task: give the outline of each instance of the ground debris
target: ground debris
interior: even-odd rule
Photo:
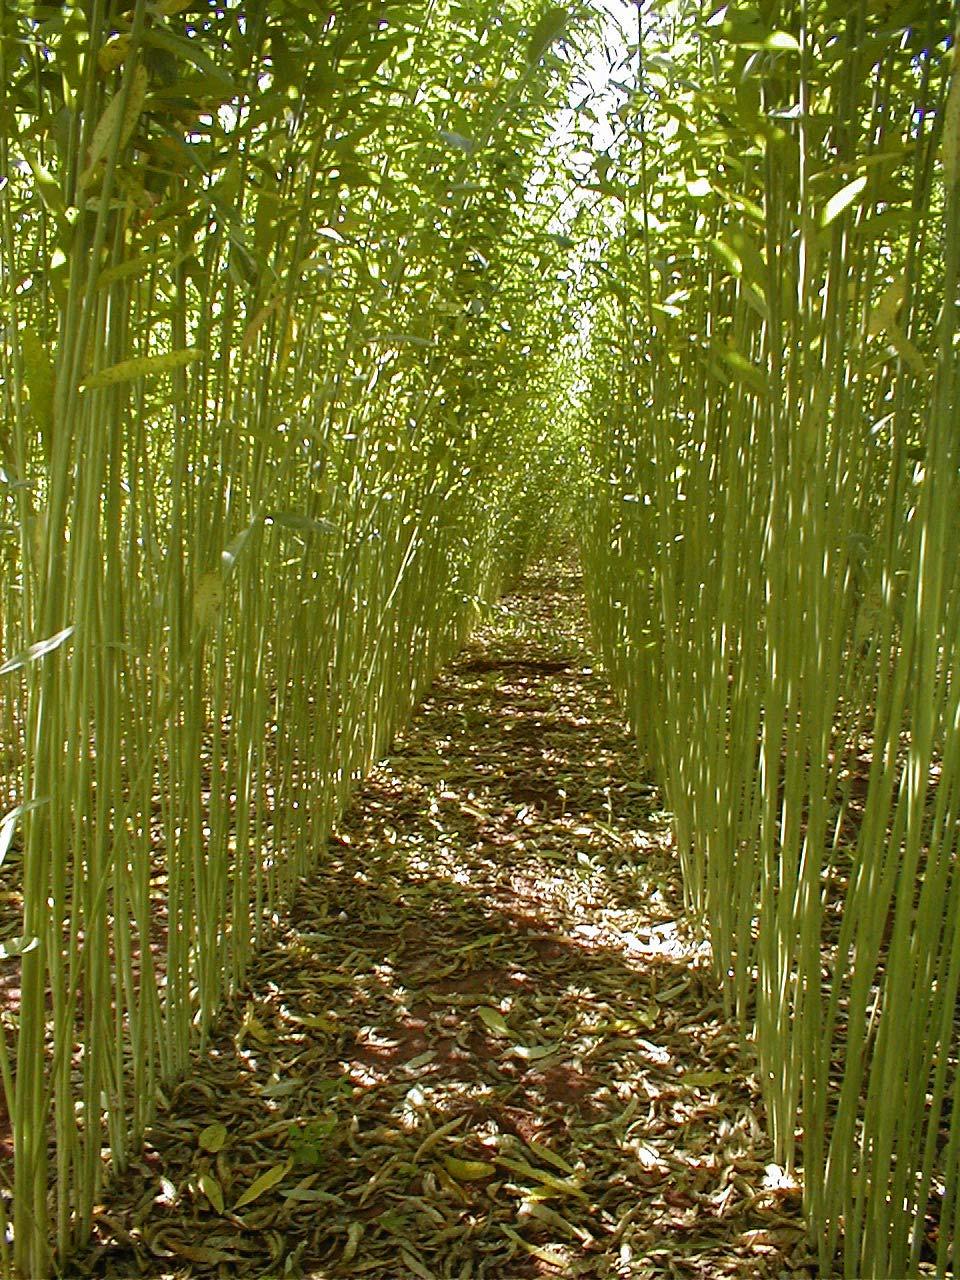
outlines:
[[[773,1162],[758,1117],[758,1093],[735,1030],[723,1018],[706,945],[682,920],[682,896],[668,825],[604,679],[592,668],[575,580],[564,572],[531,577],[443,674],[391,755],[361,789],[278,939],[256,961],[248,987],[221,1019],[210,1053],[174,1091],[144,1150],[95,1217],[95,1243],[67,1269],[76,1277],[343,1277],[518,1280],[551,1275],[637,1280],[667,1276],[701,1279],[818,1275],[806,1244],[797,1184]]]

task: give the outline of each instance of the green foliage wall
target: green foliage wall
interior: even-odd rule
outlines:
[[[442,660],[459,644],[523,543],[531,552],[556,489],[544,419],[554,419],[565,362],[556,338],[568,285],[559,248],[524,205],[565,71],[553,48],[566,14],[520,1],[230,5],[94,2],[0,7],[0,380],[0,501],[2,580],[0,706],[8,885],[23,914],[4,964],[22,966],[19,1021],[5,1023],[0,1059],[16,1150],[12,1259],[0,1224],[4,1266],[35,1277],[48,1270],[48,1225],[62,1254],[85,1233],[103,1180],[102,1146],[121,1169],[150,1117],[160,1083],[178,1075],[301,878],[317,865],[331,820]]]
[[[958,710],[957,431],[960,79],[953,65],[956,12],[949,4],[766,3],[649,6],[637,80],[623,106],[624,139],[597,162],[594,186],[605,198],[600,237],[584,258],[594,312],[583,405],[592,490],[583,541],[591,610],[599,642],[672,811],[690,906],[707,926],[729,1003],[752,1027],[770,1126],[782,1161],[803,1163],[806,1204],[827,1268],[840,1241],[848,1277],[914,1275],[921,1262],[948,1273],[960,1206],[958,1027]]]

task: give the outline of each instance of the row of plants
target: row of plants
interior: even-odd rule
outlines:
[[[599,230],[582,255],[594,322],[584,365],[584,427],[592,493],[583,535],[589,605],[597,638],[673,816],[690,909],[708,931],[729,1007],[751,1028],[768,1123],[783,1165],[802,1165],[805,1204],[826,1274],[840,1246],[847,1277],[952,1274],[960,1206],[960,1128],[957,999],[960,980],[960,737],[960,581],[957,574],[960,179],[960,77],[954,65],[956,10],[947,3],[759,0],[755,3],[647,5],[638,67],[623,96],[621,133],[597,164],[593,185],[605,195]]]
[[[14,1153],[12,1212],[0,1226],[0,1261],[6,1273],[38,1278],[85,1237],[106,1176],[125,1167],[166,1083],[181,1074],[302,878],[317,866],[331,822],[436,669],[569,503],[550,424],[565,420],[563,318],[572,281],[547,215],[536,212],[539,153],[567,74],[558,50],[568,13],[518,0],[353,0],[348,4],[211,5],[181,0],[0,6],[0,529],[3,572],[0,636],[6,992],[0,1065]]]

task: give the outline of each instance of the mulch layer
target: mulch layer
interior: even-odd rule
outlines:
[[[211,1050],[172,1092],[143,1152],[97,1210],[94,1245],[66,1268],[70,1277],[370,1277],[376,1280],[526,1280],[530,1277],[689,1278],[815,1276],[794,1180],[773,1164],[752,1066],[721,1007],[705,943],[686,927],[669,826],[604,679],[591,662],[576,578],[554,570],[528,579],[440,677],[391,755],[360,788],[295,908],[218,1024]]]

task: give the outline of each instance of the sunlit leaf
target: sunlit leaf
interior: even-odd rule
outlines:
[[[20,653],[5,661],[0,667],[0,676],[7,674],[22,668],[35,661],[39,660],[53,652],[66,642],[74,634],[75,626],[69,626],[45,640],[36,642]]]
[[[844,186],[829,199],[823,209],[820,220],[821,226],[825,227],[829,225],[844,212],[853,205],[867,186],[868,178],[862,175]]]

